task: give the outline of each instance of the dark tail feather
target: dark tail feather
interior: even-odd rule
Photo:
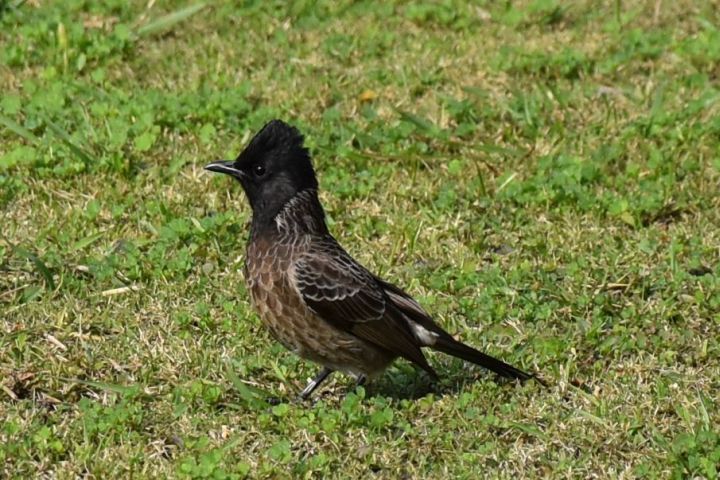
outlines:
[[[526,380],[535,377],[493,357],[483,353],[469,346],[455,340],[449,336],[442,336],[435,341],[437,342],[430,347],[434,349],[476,364],[492,371],[501,376],[515,379]]]

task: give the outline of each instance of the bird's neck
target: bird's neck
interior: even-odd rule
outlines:
[[[251,229],[251,237],[266,235],[290,236],[302,234],[308,234],[323,235],[329,233],[325,221],[325,214],[317,195],[317,189],[306,189],[299,192],[283,205],[274,215],[262,216],[254,212]]]

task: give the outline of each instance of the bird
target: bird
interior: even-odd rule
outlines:
[[[398,357],[408,360],[426,372],[435,382],[439,378],[421,349],[430,348],[481,366],[503,377],[521,380],[536,377],[459,341],[439,326],[417,301],[402,289],[376,276],[349,255],[329,231],[318,195],[318,182],[309,151],[299,130],[281,120],[274,119],[268,122],[257,132],[236,159],[215,161],[204,166],[207,171],[225,174],[239,181],[252,210],[244,267],[244,277],[251,301],[261,320],[276,340],[293,353],[322,367],[298,396],[306,400],[335,370],[349,375],[360,385],[384,371]]]

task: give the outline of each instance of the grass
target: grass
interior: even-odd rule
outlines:
[[[0,0],[0,317],[0,477],[278,478],[293,477],[461,478],[592,477],[658,478],[716,478],[720,459],[720,195],[720,8],[717,2],[558,2],[343,2],[167,2],[76,0],[49,2]],[[249,308],[241,271],[249,210],[238,186],[201,170],[209,160],[236,155],[254,131],[275,116],[300,126],[313,152],[333,233],[366,266],[408,289],[450,330],[466,341],[526,369],[540,371],[551,386],[500,384],[485,372],[439,354],[430,359],[445,378],[435,387],[402,360],[366,389],[352,393],[350,380],[336,375],[310,405],[289,402],[316,370],[273,342]],[[268,394],[285,400],[269,406]]]

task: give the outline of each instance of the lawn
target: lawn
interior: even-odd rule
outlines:
[[[558,1],[316,2],[63,0],[0,0],[0,477],[190,478],[715,478],[720,468],[720,6],[717,1]],[[250,210],[237,183],[202,170],[208,161],[236,156],[254,132],[273,117],[299,126],[314,157],[332,233],[367,267],[410,291],[450,333],[523,369],[540,372],[548,384],[502,382],[487,372],[441,354],[428,354],[442,380],[436,385],[405,361],[398,361],[381,378],[355,391],[351,379],[336,374],[309,403],[293,401],[317,367],[300,360],[273,341],[249,306],[241,271]]]

